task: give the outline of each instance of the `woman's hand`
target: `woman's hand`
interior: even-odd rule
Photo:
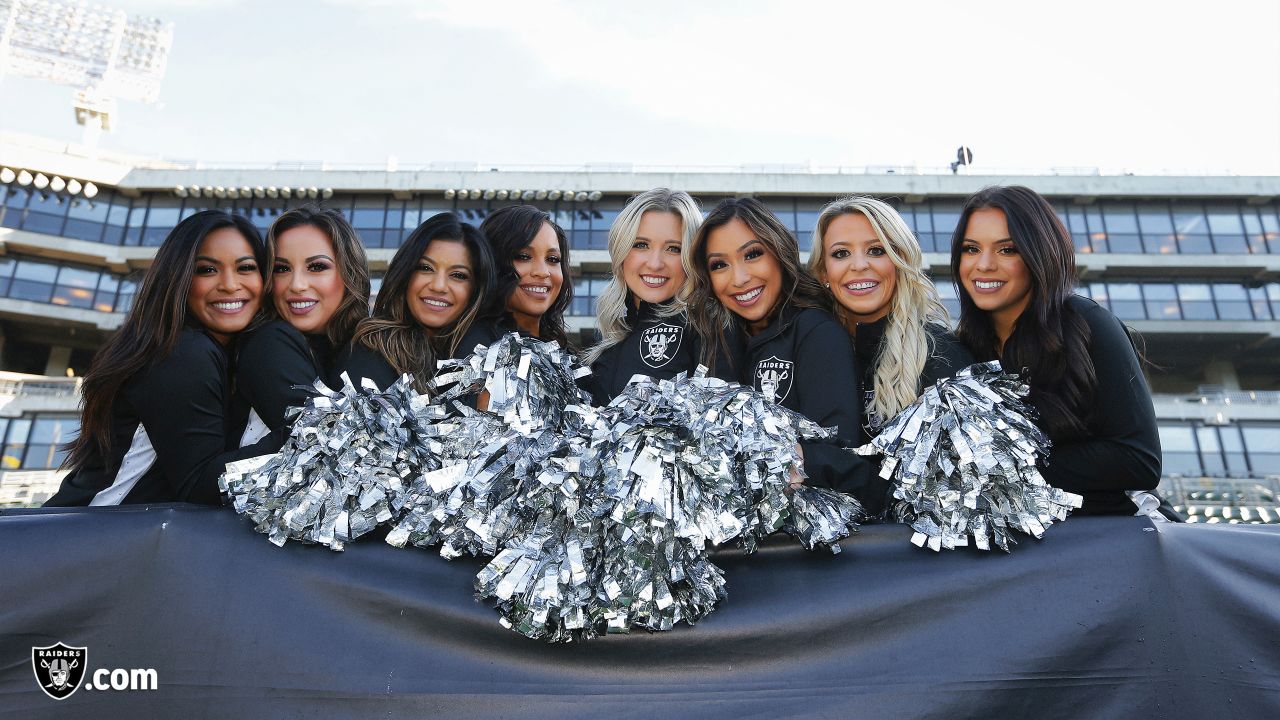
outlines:
[[[798,442],[795,446],[795,451],[799,461],[791,466],[788,491],[795,490],[804,484],[804,477],[801,471],[804,460],[804,453],[801,445]]]

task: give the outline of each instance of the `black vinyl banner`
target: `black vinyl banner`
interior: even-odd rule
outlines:
[[[530,640],[500,626],[494,609],[473,600],[472,585],[479,560],[447,561],[428,551],[392,548],[376,539],[359,540],[342,553],[296,544],[276,548],[230,510],[169,506],[0,512],[0,718],[305,717],[699,718],[854,717],[897,718],[1280,718],[1280,527],[1153,524],[1141,518],[1073,518],[1049,528],[1045,541],[1022,540],[1012,554],[966,550],[938,553],[910,546],[907,526],[867,526],[836,555],[807,552],[780,536],[751,556],[726,548],[713,557],[728,577],[728,597],[706,621],[664,633],[638,632],[560,646]],[[52,648],[39,662],[33,648]],[[76,667],[84,679],[72,691]]]

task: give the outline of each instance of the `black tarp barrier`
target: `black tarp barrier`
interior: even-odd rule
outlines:
[[[904,526],[868,526],[837,555],[808,553],[780,537],[752,556],[721,549],[714,559],[726,572],[729,596],[705,622],[665,633],[638,632],[561,646],[530,640],[499,626],[495,610],[472,599],[476,559],[448,562],[428,551],[395,549],[377,540],[355,542],[343,554],[293,543],[277,549],[231,511],[184,506],[90,510],[41,510],[0,512],[0,717],[124,718],[535,717],[755,717],[1264,718],[1280,718],[1280,533],[1276,527],[1154,524],[1139,518],[1074,518],[1050,528],[1044,541],[1024,540],[1011,555],[964,550],[937,554],[911,546]],[[80,688],[68,700],[52,701],[35,685],[30,648],[59,642],[88,648],[87,668],[155,668],[160,689],[148,692]]]

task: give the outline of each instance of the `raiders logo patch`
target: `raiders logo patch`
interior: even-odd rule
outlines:
[[[642,333],[640,348],[641,359],[648,366],[655,369],[663,367],[674,359],[681,344],[684,327],[664,323],[645,329]]]
[[[85,674],[85,665],[87,661],[87,647],[71,647],[60,642],[55,645],[44,647],[32,647],[32,664],[36,680],[42,690],[50,697],[56,700],[65,699],[74,693],[80,686]]]
[[[757,363],[754,374],[755,389],[776,402],[781,403],[789,394],[792,387],[793,375],[793,362],[786,360],[781,360],[774,356]]]

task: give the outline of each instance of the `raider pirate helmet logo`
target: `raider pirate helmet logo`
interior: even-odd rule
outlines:
[[[755,381],[756,389],[776,402],[781,403],[789,394],[792,387],[793,375],[793,362],[785,360],[780,360],[775,355],[758,363],[755,370]]]
[[[32,657],[33,669],[37,682],[45,693],[54,699],[59,700],[69,697],[78,689],[84,677],[87,658],[87,647],[70,647],[60,642],[54,646],[42,647],[32,647]]]
[[[642,331],[642,337],[640,351],[642,361],[648,366],[656,369],[664,366],[674,359],[682,341],[683,327],[670,324],[660,324]]]

